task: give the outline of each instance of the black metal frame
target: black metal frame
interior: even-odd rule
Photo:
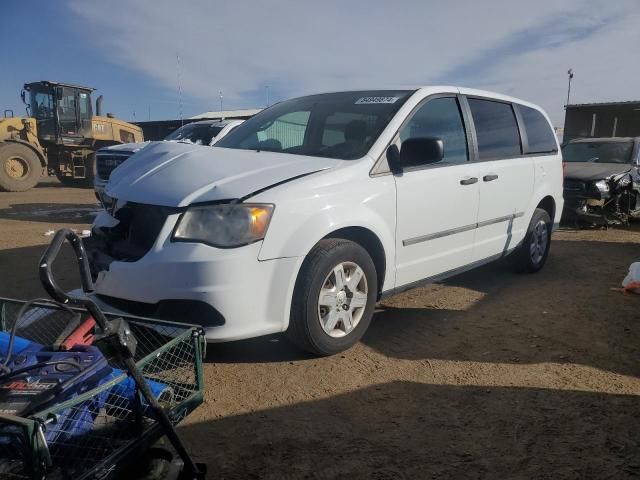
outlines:
[[[41,259],[39,265],[40,279],[45,289],[53,299],[61,303],[82,307],[92,315],[96,323],[111,351],[116,355],[135,382],[140,393],[148,403],[155,415],[161,429],[168,439],[184,463],[186,471],[193,479],[204,478],[205,473],[203,467],[195,464],[178,435],[168,414],[160,405],[147,384],[142,374],[136,365],[128,341],[131,337],[126,322],[120,318],[116,321],[109,321],[96,303],[87,296],[82,297],[72,296],[64,292],[55,281],[51,268],[64,242],[68,241],[73,248],[80,271],[82,288],[85,293],[90,294],[94,291],[86,252],[81,239],[76,233],[69,229],[62,229],[57,232]],[[114,325],[119,326],[118,330],[114,332]]]

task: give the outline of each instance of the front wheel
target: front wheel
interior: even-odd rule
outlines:
[[[534,212],[524,239],[521,245],[513,252],[509,255],[508,260],[511,265],[517,272],[524,273],[534,273],[542,269],[547,259],[550,247],[550,240],[552,228],[552,223],[549,214],[543,209],[537,208]]]
[[[28,190],[34,187],[39,181],[42,175],[43,168],[39,158],[35,152],[27,146],[19,143],[8,142],[4,143],[0,143],[0,190],[12,192],[19,192]]]
[[[320,241],[307,256],[298,276],[292,301],[290,324],[287,332],[291,340],[300,347],[315,354],[325,356],[343,351],[354,345],[364,334],[370,323],[377,297],[377,276],[375,266],[371,258],[364,248],[352,241],[341,239],[326,239]]]

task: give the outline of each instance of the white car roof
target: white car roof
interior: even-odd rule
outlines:
[[[495,92],[479,89],[470,88],[451,85],[429,85],[411,86],[403,85],[405,86],[365,88],[356,88],[345,90],[338,90],[323,92],[317,92],[314,94],[329,93],[351,92],[368,91],[374,91],[378,90],[383,91],[411,91],[419,94],[428,95],[440,92],[457,92],[461,94],[472,96],[487,97],[507,102],[511,102],[530,107],[543,112],[545,112],[540,106],[522,99]],[[313,95],[314,93],[308,94]]]

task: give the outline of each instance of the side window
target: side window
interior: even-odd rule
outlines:
[[[488,160],[518,156],[522,154],[520,137],[513,108],[511,104],[488,100],[469,98],[468,101],[475,126],[480,160]]]
[[[285,150],[303,145],[310,114],[308,110],[288,113],[276,119],[271,123],[263,126],[257,133],[257,146],[265,149],[274,151]],[[256,139],[246,139],[243,143],[255,141]]]
[[[91,110],[90,99],[89,94],[85,93],[80,93],[79,96],[79,104],[80,112],[81,116],[85,116],[89,115]]]
[[[408,122],[399,132],[400,140],[403,141],[409,138],[424,137],[439,138],[443,141],[444,155],[441,163],[462,163],[468,160],[467,140],[460,110],[457,99],[452,97],[444,97],[430,100],[418,109]]]
[[[527,153],[542,153],[557,152],[557,146],[555,134],[543,114],[537,110],[526,106],[519,105],[518,107],[523,121],[527,136],[528,142],[528,148]]]

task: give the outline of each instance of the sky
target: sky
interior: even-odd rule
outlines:
[[[308,93],[364,88],[415,88],[421,85],[456,85],[496,91],[540,104],[558,127],[563,123],[567,91],[567,69],[574,69],[570,103],[581,103],[640,99],[640,0],[486,0],[480,1],[388,0],[252,0],[238,1],[192,0],[184,3],[173,0],[73,0],[20,2],[8,0],[0,12],[0,44],[5,45],[0,78],[0,109],[11,108],[17,115],[25,112],[19,94],[24,82],[45,79],[81,84],[97,88],[96,95],[103,94],[105,110],[127,120],[172,119],[220,109],[220,91],[224,109],[263,107],[269,103]]]

